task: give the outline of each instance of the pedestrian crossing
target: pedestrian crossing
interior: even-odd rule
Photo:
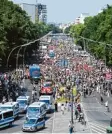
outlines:
[[[89,122],[89,125],[91,129],[92,133],[103,134],[101,133],[106,133],[106,128],[107,126],[103,124],[100,124],[96,122]]]

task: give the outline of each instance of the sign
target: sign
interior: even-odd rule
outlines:
[[[33,70],[32,75],[34,75],[34,76],[39,74],[39,72],[38,71],[34,71]]]

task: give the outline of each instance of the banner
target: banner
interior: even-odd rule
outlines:
[[[84,70],[88,71],[88,65],[86,64],[84,64],[83,67]]]

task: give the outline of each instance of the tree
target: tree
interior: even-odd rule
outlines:
[[[81,45],[82,45],[82,41],[80,39],[79,41],[79,36],[84,36],[82,37],[88,38],[92,40],[94,40],[100,42],[104,42],[102,43],[97,43],[89,41],[89,46],[88,46],[90,51],[95,55],[97,55],[97,57],[102,59],[104,60],[106,56],[107,65],[108,64],[109,66],[112,65],[112,47],[109,47],[105,44],[112,44],[112,6],[108,5],[107,6],[102,12],[95,16],[91,17],[86,17],[84,21],[85,21],[84,26],[79,25],[73,26],[71,27],[69,32],[70,32],[72,37],[78,37],[78,44]]]
[[[67,34],[69,34],[70,28],[71,30],[72,25],[68,27],[63,31]]]
[[[30,21],[30,19],[25,11],[21,9],[22,8],[12,2],[7,0],[0,0],[0,58],[4,59],[3,62],[4,65],[6,65],[7,58],[10,52],[14,47],[19,46],[21,45],[29,42],[39,38],[41,37],[50,31],[59,32],[60,30],[59,28],[53,25],[49,25],[42,23],[38,22],[35,24]],[[33,49],[37,49],[37,45],[39,45],[39,42],[33,43],[31,47],[27,47],[27,51],[30,56],[31,54]],[[17,49],[11,56],[10,61],[12,61],[12,63],[10,62],[11,64],[15,64],[15,52],[17,55]],[[20,51],[21,53],[23,52],[21,51]]]
[[[62,33],[62,31],[59,27],[54,25],[55,24],[49,24],[48,26],[48,30],[51,31],[53,31],[53,33]]]

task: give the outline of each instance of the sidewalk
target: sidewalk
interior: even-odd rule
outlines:
[[[57,112],[55,112],[54,117],[53,124],[53,128],[52,133],[69,133],[69,127],[68,124],[69,126],[69,122],[71,119],[71,114],[70,110],[69,113],[66,109],[64,114],[63,116],[59,107],[59,111]],[[78,133],[90,133],[89,128],[88,126],[83,125],[79,122],[76,120],[75,119],[75,115],[74,117],[74,132],[75,134]]]

